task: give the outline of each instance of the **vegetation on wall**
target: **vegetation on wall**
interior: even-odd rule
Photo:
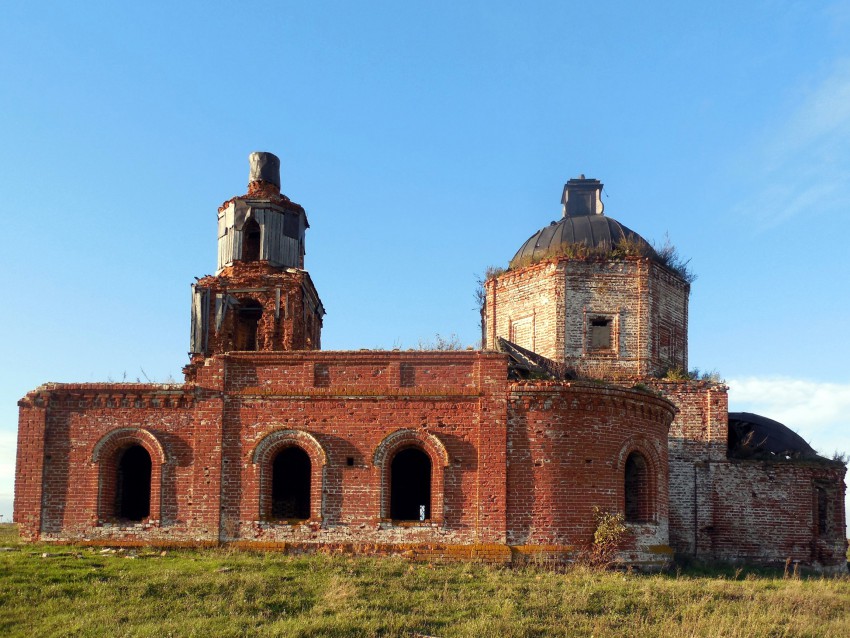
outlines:
[[[850,464],[850,455],[846,452],[841,452],[836,450],[832,456],[832,460],[842,464],[846,467]],[[848,557],[850,560],[850,548],[848,548]]]
[[[699,368],[693,368],[687,371],[677,365],[667,369],[662,378],[669,381],[703,381],[722,384],[726,381],[717,370],[702,370]]]
[[[625,518],[622,512],[605,512],[598,507],[594,507],[594,516],[596,525],[593,538],[589,552],[588,563],[594,567],[607,567],[615,561],[617,554],[623,546],[627,539],[629,531],[625,523]]]
[[[453,333],[446,338],[438,333],[436,333],[433,340],[420,338],[415,349],[421,351],[458,351],[466,349],[464,345],[460,340],[457,334]]]
[[[669,235],[665,234],[663,243],[649,245],[635,236],[629,236],[621,239],[612,245],[604,243],[594,247],[581,242],[577,243],[562,244],[553,249],[532,257],[526,256],[512,261],[508,269],[489,265],[483,276],[478,278],[479,287],[488,280],[499,276],[508,270],[517,270],[536,263],[560,259],[592,260],[597,259],[623,259],[639,257],[647,257],[674,272],[688,284],[693,283],[697,277],[690,267],[690,259],[683,258],[670,240]]]
[[[669,235],[665,234],[663,244],[650,246],[635,236],[624,237],[613,245],[603,244],[597,247],[592,247],[584,243],[563,244],[554,249],[533,257],[525,257],[512,261],[508,268],[491,265],[485,268],[483,274],[477,276],[474,296],[476,307],[480,315],[479,327],[482,331],[482,348],[483,344],[484,310],[486,302],[485,282],[495,279],[509,271],[517,270],[536,263],[560,259],[592,260],[615,259],[625,259],[639,257],[650,258],[676,274],[688,284],[693,283],[697,277],[690,267],[690,259],[684,259],[670,240]]]
[[[685,281],[690,284],[696,280],[697,276],[690,268],[690,259],[685,259],[679,254],[678,250],[672,243],[668,234],[665,234],[664,241],[660,246],[653,243],[653,247],[657,256],[656,261],[676,273]]]

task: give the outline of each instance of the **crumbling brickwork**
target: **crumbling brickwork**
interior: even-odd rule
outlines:
[[[636,391],[584,383],[527,382],[514,385],[510,391],[507,479],[509,505],[508,540],[511,545],[564,545],[591,538],[595,528],[595,512],[623,512],[625,499],[625,464],[630,454],[638,453],[646,460],[649,482],[645,493],[637,496],[647,499],[649,514],[644,520],[630,524],[630,560],[634,562],[657,562],[660,555],[668,551],[667,430],[674,414],[673,406],[667,401]]]
[[[555,258],[505,273],[486,282],[485,323],[486,348],[495,348],[498,336],[555,361],[564,362],[585,377],[615,379],[658,375],[670,368],[687,369],[687,321],[689,285],[670,271],[648,258],[590,259]],[[594,323],[601,325],[608,335],[607,341],[593,342]]]
[[[198,370],[195,383],[183,386],[59,384],[41,387],[21,401],[22,432],[44,435],[44,455],[27,453],[23,443],[18,473],[22,488],[42,457],[46,462],[40,521],[30,519],[27,508],[36,498],[21,488],[16,510],[23,532],[32,539],[114,542],[300,544],[419,548],[432,545],[446,546],[450,555],[457,546],[488,546],[556,547],[565,556],[587,546],[594,529],[593,504],[608,512],[622,510],[625,455],[639,449],[651,463],[654,519],[633,527],[633,558],[655,563],[667,550],[666,431],[674,411],[668,402],[640,392],[595,385],[549,383],[508,385],[506,357],[497,353],[303,352],[227,353],[209,358]],[[272,460],[291,445],[305,451],[311,463],[309,517],[295,521],[274,519],[270,505]],[[389,467],[400,450],[422,449],[431,464],[429,516],[425,521],[394,521],[389,503],[394,481]],[[116,513],[116,475],[122,451],[137,444],[152,458],[150,514],[139,521],[122,520]],[[316,369],[327,370],[327,382],[317,383]],[[592,503],[586,497],[588,489],[597,495]]]
[[[197,353],[196,362],[210,354],[249,349],[261,351],[298,350],[319,350],[321,345],[322,311],[315,288],[307,272],[294,269],[280,271],[260,262],[241,264],[225,269],[221,275],[204,277],[195,284],[195,290],[209,291],[205,296],[209,320],[206,348]],[[246,337],[241,333],[239,309],[247,303],[256,303],[258,314],[252,348],[246,348]]]
[[[194,395],[181,385],[125,384],[47,384],[28,394],[20,403],[21,423],[27,424],[19,429],[19,454],[17,468],[15,513],[23,534],[28,538],[58,536],[77,537],[100,525],[108,526],[117,521],[114,503],[116,472],[116,455],[133,442],[149,451],[156,473],[162,472],[162,481],[152,481],[152,513],[141,527],[131,531],[136,534],[143,532],[156,536],[162,527],[180,529],[191,516],[191,490],[176,490],[175,485],[187,478],[191,465],[191,448],[185,437],[192,422]],[[40,493],[36,502],[31,486],[39,473]]]
[[[545,227],[525,244],[511,270],[485,283],[484,351],[445,352],[320,352],[324,307],[303,262],[306,212],[280,193],[279,161],[269,153],[252,154],[248,194],[228,200],[218,211],[218,269],[192,286],[190,357],[184,384],[45,384],[20,400],[14,517],[26,539],[117,544],[213,545],[220,543],[298,551],[338,551],[509,562],[535,559],[570,560],[590,547],[598,514],[622,513],[629,529],[619,559],[638,565],[661,566],[675,553],[709,559],[778,562],[789,558],[834,571],[844,567],[844,465],[807,453],[743,459],[732,454],[726,387],[718,383],[661,379],[667,370],[687,370],[688,282],[633,232],[602,216],[601,182],[580,178],[568,181],[563,198],[565,221]],[[592,243],[583,257],[568,257],[558,240]]]
[[[788,558],[805,564],[840,565],[846,560],[846,552],[843,480],[845,468],[817,463],[748,461],[726,461],[710,465],[714,520],[710,532],[711,554],[730,560],[780,563]],[[823,521],[819,521],[818,489],[825,491],[826,509]]]
[[[712,488],[709,469],[711,464],[726,460],[728,399],[725,386],[709,382],[671,381],[656,381],[649,382],[676,406],[677,413],[671,425],[668,439],[670,486],[670,542],[675,550],[683,554],[712,558],[709,532],[713,524],[711,492]]]

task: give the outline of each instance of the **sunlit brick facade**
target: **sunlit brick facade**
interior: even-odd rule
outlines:
[[[687,370],[688,283],[679,273],[649,256],[599,252],[590,254],[534,253],[537,243],[485,286],[483,351],[320,351],[324,306],[304,265],[305,211],[280,193],[279,162],[271,154],[253,154],[249,191],[219,208],[218,269],[193,285],[191,351],[183,384],[46,384],[25,395],[20,404],[15,517],[25,538],[109,544],[210,545],[225,543],[290,551],[337,551],[510,562],[538,558],[556,561],[577,559],[591,546],[598,513],[620,513],[628,526],[619,559],[636,565],[661,566],[677,553],[702,558],[782,563],[787,558],[834,570],[844,562],[844,465],[818,458],[731,458],[726,390],[720,383],[662,379],[667,369]],[[602,214],[599,182],[571,179],[564,194],[565,217],[573,234],[611,228],[608,249],[630,240],[612,220],[580,217]]]

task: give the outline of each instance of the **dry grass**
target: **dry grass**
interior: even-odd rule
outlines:
[[[22,544],[14,540],[10,525],[0,528],[0,546],[12,549],[0,552],[0,632],[7,636],[104,636],[409,636],[417,634],[439,636],[699,636],[850,636],[850,578],[782,579],[782,575],[732,570],[701,574],[637,575],[576,568],[563,573],[532,567],[513,570],[466,563],[443,565],[412,564],[399,560],[313,556],[301,557],[224,550],[109,552],[90,548]]]

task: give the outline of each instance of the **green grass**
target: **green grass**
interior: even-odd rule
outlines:
[[[650,575],[598,572],[580,568],[559,572],[533,567],[506,569],[468,563],[433,565],[411,563],[400,560],[318,556],[300,557],[227,550],[140,550],[108,553],[96,548],[19,543],[11,525],[0,525],[0,547],[12,547],[11,551],[0,551],[0,636],[78,636],[409,636],[417,634],[440,636],[666,636],[850,636],[850,578],[783,578],[781,574],[737,570]]]

